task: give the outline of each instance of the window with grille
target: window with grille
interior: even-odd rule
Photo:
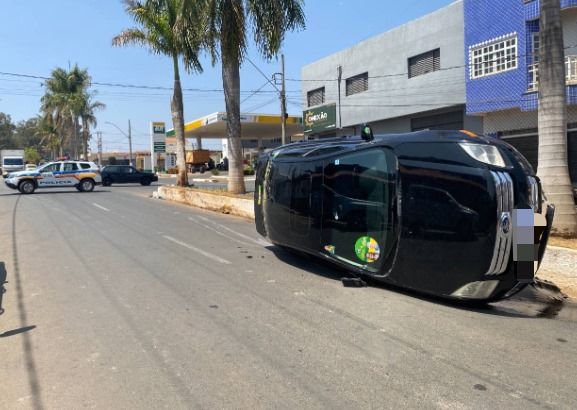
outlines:
[[[531,34],[531,52],[530,56],[532,59],[532,64],[528,64],[528,91],[537,91],[538,87],[538,72],[539,50],[540,45],[539,32]]]
[[[538,63],[539,59],[540,39],[538,31],[537,33],[532,33],[531,38],[532,53],[533,61],[534,63]]]
[[[309,107],[323,104],[325,101],[325,88],[323,87],[318,89],[312,90],[307,93],[307,106]]]
[[[368,73],[366,72],[346,79],[346,96],[347,96],[363,92],[368,90]]]
[[[429,73],[430,72],[436,71],[440,70],[440,49],[436,49],[408,58],[408,74],[409,78],[411,78]]]
[[[485,42],[478,46],[474,46],[470,48],[470,78],[473,79],[487,76],[518,68],[517,57],[518,57],[517,48],[517,40],[516,36],[511,36],[507,38],[490,43]]]

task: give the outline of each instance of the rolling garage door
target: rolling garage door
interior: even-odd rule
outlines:
[[[538,160],[538,140],[537,135],[532,135],[528,136],[520,136],[518,137],[514,136],[502,137],[502,139],[514,147],[525,156],[532,166],[534,170],[537,170]]]

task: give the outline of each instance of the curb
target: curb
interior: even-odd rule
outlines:
[[[239,198],[205,192],[192,189],[174,186],[160,186],[152,197],[169,200],[187,205],[227,214],[230,214],[254,220],[254,206],[253,199],[249,199]]]

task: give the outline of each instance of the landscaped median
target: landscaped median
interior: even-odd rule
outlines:
[[[219,212],[227,214],[231,214],[247,218],[254,219],[254,207],[252,194],[248,194],[242,197],[229,194],[223,191],[219,191],[212,193],[209,191],[192,188],[180,187],[173,185],[164,185],[158,187],[155,197],[205,209]]]

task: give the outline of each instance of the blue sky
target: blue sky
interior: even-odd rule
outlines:
[[[42,77],[49,77],[52,70],[58,67],[67,68],[76,64],[89,72],[95,85],[96,99],[106,104],[106,109],[97,113],[98,125],[93,132],[102,131],[104,151],[127,150],[128,139],[113,126],[105,123],[112,122],[127,133],[129,119],[132,127],[133,150],[150,150],[150,121],[163,121],[172,129],[170,106],[172,80],[172,66],[167,57],[152,54],[147,50],[138,46],[111,47],[111,39],[124,29],[135,26],[120,0],[3,0],[0,35],[0,111],[10,115],[14,123],[36,116],[39,112],[40,98],[44,94]],[[453,0],[305,0],[306,30],[287,33],[282,52],[285,57],[285,70],[288,113],[302,115],[299,77],[302,66],[450,4]],[[280,114],[280,104],[277,91],[267,82],[275,72],[280,72],[280,61],[265,62],[255,50],[251,49],[241,69],[241,108],[243,112]],[[185,122],[218,111],[225,111],[220,65],[212,66],[209,58],[203,58],[203,74],[181,72],[184,95]],[[148,89],[139,87],[160,87],[165,89]]]

